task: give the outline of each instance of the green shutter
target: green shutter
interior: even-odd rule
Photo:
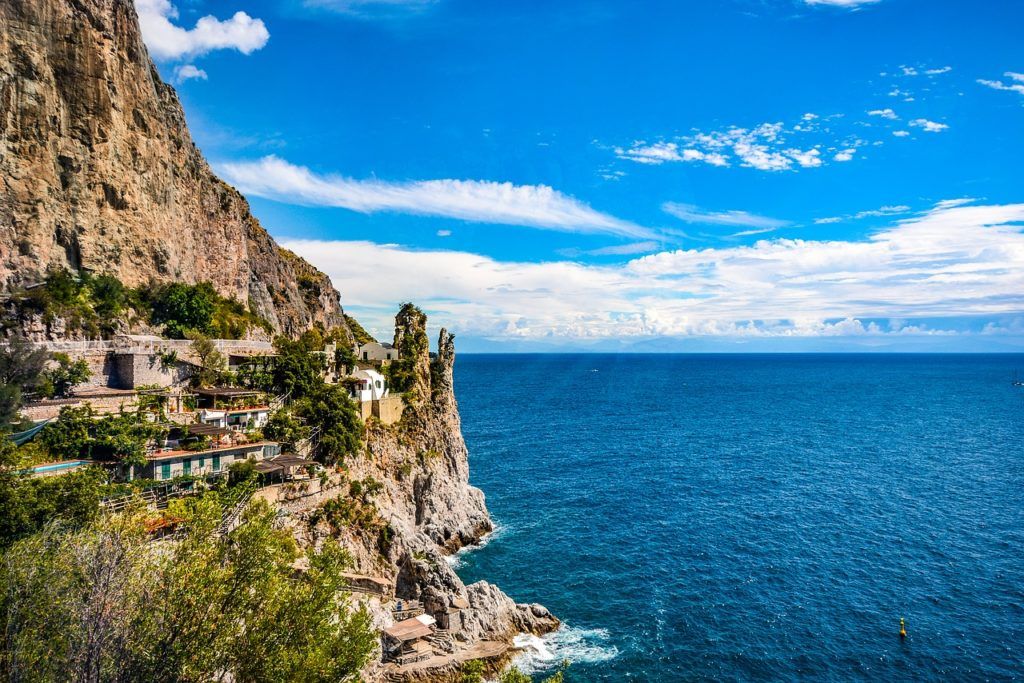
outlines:
[[[218,454],[217,456],[213,456],[212,468],[214,472],[219,472],[221,468],[221,458]]]
[[[182,463],[183,467],[183,476],[190,476],[192,469],[191,465],[192,465],[191,459],[184,459]]]
[[[161,464],[161,479],[166,480],[171,478],[171,464],[168,462]]]

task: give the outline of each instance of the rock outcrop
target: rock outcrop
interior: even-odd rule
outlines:
[[[443,612],[455,605],[456,597],[468,600],[470,607],[462,610],[457,641],[466,644],[484,640],[510,642],[514,635],[524,632],[542,634],[557,628],[559,621],[541,605],[517,604],[492,583],[480,582],[466,586],[445,558],[463,548],[477,543],[493,528],[481,491],[469,484],[468,455],[462,432],[452,379],[455,357],[453,337],[441,329],[436,357],[431,358],[426,341],[425,317],[413,307],[405,307],[396,320],[396,337],[400,340],[403,363],[413,371],[402,420],[390,427],[372,419],[367,424],[366,455],[346,463],[350,480],[376,480],[383,485],[372,501],[392,535],[384,545],[377,534],[362,535],[350,529],[343,530],[342,541],[352,552],[361,573],[385,577],[394,582],[397,597],[420,600],[428,613]],[[330,532],[323,524],[305,541],[313,543]]]
[[[51,266],[113,273],[133,287],[151,280],[196,282],[210,281],[220,293],[246,303],[282,332],[296,334],[319,322],[328,328],[344,324],[338,296],[326,276],[295,255],[279,247],[250,212],[247,200],[215,175],[191,139],[175,90],[161,80],[142,40],[132,0],[2,0],[0,8],[0,290],[36,281]]]

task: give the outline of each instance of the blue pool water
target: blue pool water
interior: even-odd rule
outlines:
[[[521,601],[542,602],[565,621],[567,629],[547,641],[556,658],[572,658],[571,681],[788,680],[1010,680],[1024,678],[1024,389],[1011,385],[1015,369],[1024,372],[1024,356],[797,355],[645,356],[613,355],[463,356],[456,365],[457,394],[470,453],[472,482],[484,490],[500,531],[483,548],[457,557],[458,572],[468,581],[487,578]],[[906,617],[908,639],[898,638],[899,617]],[[523,666],[544,669],[537,657],[522,660]]]
[[[32,467],[33,472],[38,473],[49,472],[76,468],[89,463],[86,461],[67,461]]]

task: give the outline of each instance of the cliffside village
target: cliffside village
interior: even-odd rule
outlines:
[[[114,481],[152,480],[156,485],[144,490],[143,500],[156,509],[166,507],[168,499],[190,495],[196,481],[210,481],[227,476],[233,464],[249,460],[258,474],[262,496],[279,504],[288,502],[287,486],[299,486],[316,500],[327,493],[319,479],[324,467],[310,458],[316,434],[285,451],[280,443],[262,438],[260,432],[275,411],[283,407],[288,398],[232,386],[192,387],[190,381],[195,370],[188,341],[125,335],[109,341],[71,342],[43,342],[38,345],[89,363],[91,381],[75,389],[71,397],[28,403],[21,412],[36,425],[15,438],[31,438],[66,407],[90,407],[97,417],[128,411],[148,411],[151,420],[169,426],[167,437],[147,450],[144,464],[95,463],[88,460],[67,460],[33,466],[31,476],[53,477],[95,464],[104,464]],[[396,597],[392,580],[359,574],[347,574],[350,590],[359,600],[373,602],[374,611],[388,615],[381,621],[382,674],[386,680],[404,680],[423,671],[448,667],[473,659],[501,657],[509,645],[494,641],[467,642],[459,638],[464,610],[471,608],[468,599],[458,596],[444,605],[425,605],[419,601]],[[400,420],[404,405],[402,396],[391,393],[386,377],[387,365],[399,358],[399,350],[391,345],[372,342],[354,346],[355,365],[339,375],[332,370],[336,348],[329,343],[324,349],[324,380],[344,385],[364,421],[373,418],[390,425]],[[228,372],[238,372],[247,366],[273,363],[273,346],[264,342],[213,340],[218,350],[228,359]],[[112,512],[128,504],[126,499],[104,502]],[[223,532],[238,524],[238,519],[227,519]]]
[[[196,366],[189,360],[190,342],[155,337],[123,335],[110,341],[62,342],[42,343],[38,345],[88,362],[91,382],[77,387],[71,397],[39,401],[23,407],[22,414],[36,425],[23,439],[56,418],[63,408],[88,406],[99,416],[143,409],[154,420],[170,426],[166,439],[149,447],[144,465],[115,466],[111,476],[116,482],[147,478],[158,482],[187,477],[217,477],[226,475],[232,463],[249,459],[266,481],[292,480],[306,475],[317,464],[306,458],[316,435],[295,446],[296,453],[284,453],[278,443],[261,439],[260,432],[274,411],[283,407],[288,397],[230,386],[196,387],[189,386]],[[327,360],[333,358],[337,347],[329,343],[324,349],[324,380],[345,385],[363,420],[373,417],[388,425],[402,417],[403,397],[391,394],[384,371],[400,352],[391,345],[371,342],[354,347],[356,364],[344,374],[336,374]],[[213,343],[227,359],[229,372],[237,373],[248,366],[271,363],[275,354],[270,343],[214,339]],[[92,464],[84,459],[41,464],[32,469],[37,476],[53,476]]]

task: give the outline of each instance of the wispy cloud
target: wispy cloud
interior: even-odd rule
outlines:
[[[648,240],[619,245],[614,245],[590,250],[585,253],[596,256],[619,255],[631,255],[654,252],[661,248],[662,244],[658,241]]]
[[[187,29],[174,24],[171,19],[178,19],[177,8],[168,0],[137,0],[135,4],[144,40],[151,54],[158,60],[174,60],[199,56],[215,50],[232,49],[248,54],[265,46],[270,35],[263,21],[252,17],[242,11],[236,12],[230,19],[220,20],[212,16],[205,16],[199,19],[193,29]]]
[[[790,221],[782,220],[753,214],[740,210],[720,211],[716,212],[703,210],[694,205],[671,202],[667,202],[662,205],[663,211],[685,222],[695,224],[706,224],[753,228],[759,232],[774,230],[791,225]],[[742,234],[756,234],[747,232]]]
[[[840,154],[838,161],[846,161],[863,141],[851,136],[840,137],[832,136],[826,143],[795,143],[794,138],[803,138],[809,135],[828,135],[828,131],[822,128],[817,114],[807,113],[797,123],[788,127],[781,122],[765,123],[752,128],[734,127],[719,131],[705,132],[697,131],[690,135],[653,142],[638,140],[628,147],[615,147],[615,154],[621,159],[649,165],[657,165],[672,162],[692,162],[724,167],[732,164],[764,171],[783,171],[801,168],[814,168],[824,165],[824,153]]]
[[[508,182],[445,179],[403,182],[353,179],[338,175],[319,175],[304,167],[295,165],[275,156],[267,156],[257,161],[222,164],[219,169],[228,181],[245,193],[285,203],[313,206],[339,207],[363,213],[393,212],[452,218],[475,222],[523,226],[570,232],[610,234],[638,238],[653,238],[652,230],[595,210],[583,202],[544,185],[514,185]]]
[[[355,17],[363,18],[384,17],[420,12],[435,4],[438,0],[304,0],[303,5],[307,7],[326,10]]]
[[[911,212],[911,207],[906,205],[885,205],[876,209],[864,210],[851,214],[847,214],[840,216],[835,216],[820,218],[814,220],[814,224],[830,224],[853,220],[859,220],[870,217],[885,217],[905,214]]]
[[[920,320],[951,320],[963,315],[994,319],[1024,312],[1024,204],[979,206],[948,202],[916,217],[904,219],[861,240],[762,240],[750,246],[666,251],[610,266],[561,261],[538,263],[504,261],[466,252],[417,250],[368,242],[288,241],[285,245],[324,269],[370,321],[385,327],[396,303],[414,297],[436,320],[460,332],[488,337],[557,340],[659,336],[814,336],[942,333],[944,328],[925,327]],[[882,327],[870,320],[905,321]]]
[[[871,110],[867,112],[869,116],[873,116],[891,120],[895,120],[899,118],[896,114],[893,109],[889,108],[882,109]]]
[[[830,6],[851,9],[856,9],[868,5],[875,4],[881,0],[804,0],[805,4],[810,5]]]
[[[977,82],[990,88],[1003,91],[1009,91],[1024,95],[1024,73],[1007,71],[1003,74],[1009,81],[978,79]]]

